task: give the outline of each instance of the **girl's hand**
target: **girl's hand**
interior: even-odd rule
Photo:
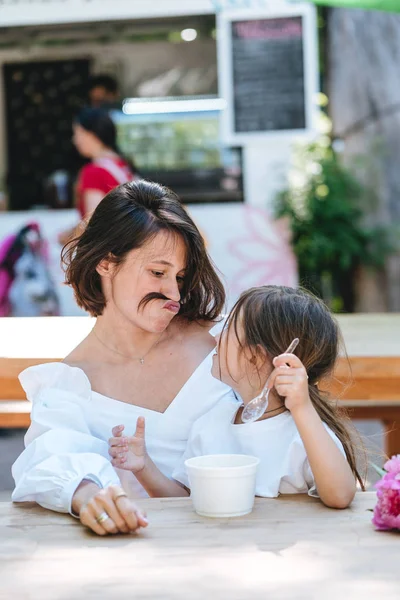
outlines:
[[[308,389],[308,378],[307,373],[300,359],[295,354],[283,354],[273,359],[273,364],[275,368],[269,377],[268,388],[271,389],[274,387],[279,395],[285,398],[285,406],[292,412],[298,408],[309,405],[311,402]]]
[[[137,421],[136,430],[134,436],[123,436],[124,425],[121,425],[113,428],[112,433],[114,437],[109,439],[109,453],[112,458],[111,464],[115,467],[130,471],[134,473],[138,473],[144,469],[146,465],[146,461],[148,457],[145,442],[145,418],[139,417]]]

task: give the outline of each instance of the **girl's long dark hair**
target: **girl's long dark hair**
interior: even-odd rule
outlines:
[[[257,288],[253,288],[243,293],[232,309],[225,325],[228,329],[233,328],[241,348],[250,348],[254,358],[261,347],[271,359],[283,353],[295,337],[299,338],[300,342],[295,351],[307,371],[309,378],[309,393],[312,404],[323,422],[330,428],[342,443],[349,464],[362,489],[365,490],[364,481],[357,468],[355,448],[348,429],[349,419],[345,410],[339,407],[336,401],[331,400],[327,394],[321,390],[320,385],[333,372],[342,342],[339,326],[329,310],[322,301],[305,290],[278,286],[265,286]],[[239,318],[243,333],[243,339],[239,339]]]

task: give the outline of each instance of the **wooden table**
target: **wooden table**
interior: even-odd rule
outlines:
[[[398,600],[400,587],[400,534],[374,531],[369,510],[375,505],[375,493],[360,493],[350,509],[342,511],[327,509],[318,501],[305,496],[288,496],[277,499],[257,499],[252,515],[236,519],[204,519],[193,512],[190,499],[152,499],[141,503],[148,511],[150,527],[137,536],[117,536],[102,538],[88,532],[69,516],[50,512],[31,504],[14,506],[9,503],[0,503],[0,598],[10,600],[77,600],[81,599],[188,600],[283,600],[336,600],[340,598],[355,600]]]
[[[400,314],[359,314],[338,316],[349,358],[352,372],[350,372],[348,362],[342,355],[335,374],[338,381],[331,383],[329,389],[334,397],[339,397],[344,405],[351,409],[353,418],[370,418],[382,420],[386,431],[386,454],[391,455],[400,452]],[[17,378],[19,373],[25,368],[33,364],[63,359],[87,334],[95,322],[91,318],[81,317],[49,317],[45,318],[0,318],[0,427],[23,427],[29,425],[29,405],[23,402],[14,402],[24,400],[24,394]]]

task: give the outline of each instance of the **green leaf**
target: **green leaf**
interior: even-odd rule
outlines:
[[[370,461],[370,464],[381,477],[383,477],[386,473],[386,471],[382,468],[378,466],[374,463]]]

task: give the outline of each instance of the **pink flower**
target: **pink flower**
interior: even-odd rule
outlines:
[[[392,456],[390,460],[385,463],[384,468],[387,472],[398,474],[400,474],[400,454],[396,456]]]
[[[374,510],[373,523],[378,530],[400,530],[400,455],[394,457],[385,464],[385,468],[388,472],[376,483],[378,501]]]

